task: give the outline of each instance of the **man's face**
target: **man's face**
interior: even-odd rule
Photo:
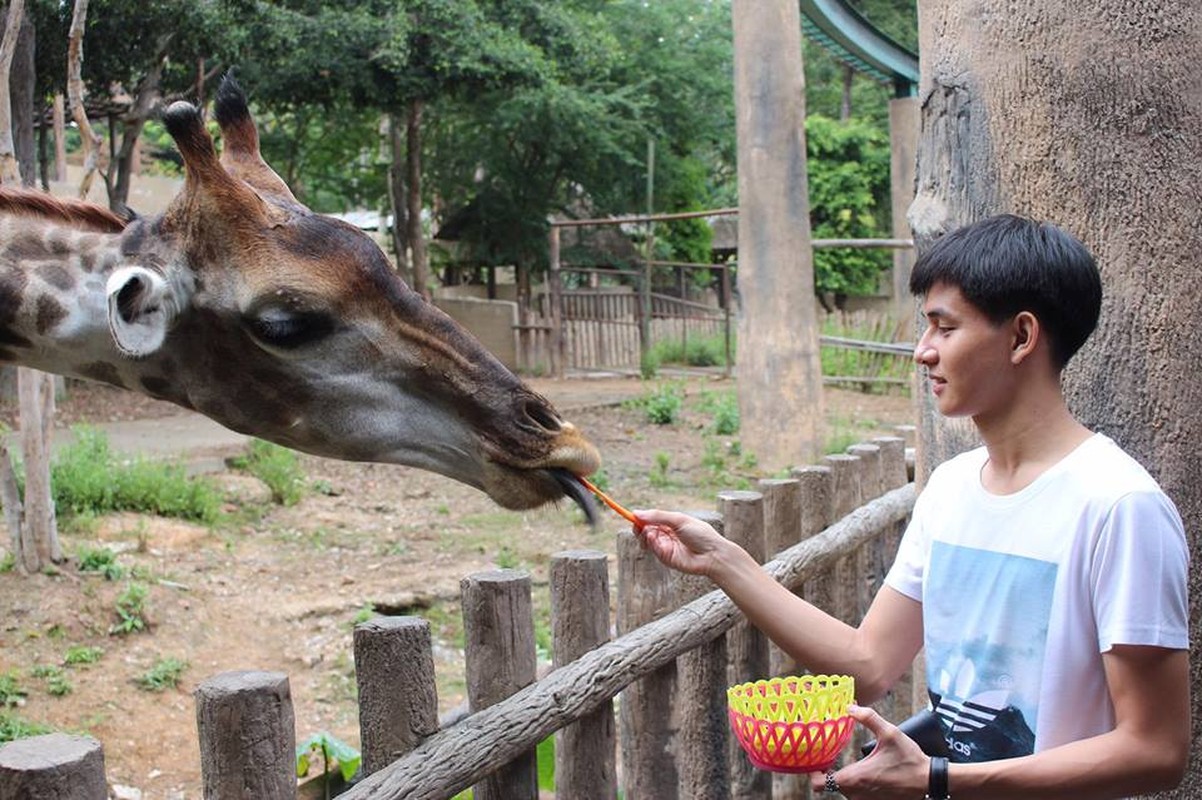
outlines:
[[[938,282],[924,296],[922,305],[926,326],[915,348],[915,361],[925,368],[939,413],[951,417],[970,416],[979,422],[1010,407],[1015,386],[1011,356],[1014,344],[1013,328],[1006,324],[995,324],[964,297],[959,288]]]

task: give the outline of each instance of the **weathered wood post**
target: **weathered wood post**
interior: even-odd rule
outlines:
[[[765,559],[770,559],[782,551],[798,543],[801,536],[802,493],[800,480],[796,478],[762,479],[758,482],[758,488],[763,497],[763,521],[765,540]],[[798,668],[795,660],[774,644],[769,643],[769,675],[776,676],[792,673]]]
[[[677,665],[673,662],[624,688],[619,706],[619,742],[622,764],[621,786],[625,797],[673,800],[677,797],[677,768],[674,754],[675,736],[674,700]],[[618,578],[617,628],[619,635],[628,633],[663,616],[673,609],[668,570],[650,553],[644,550],[629,529],[617,535]]]
[[[206,800],[294,800],[296,792],[295,723],[288,676],[280,672],[252,671],[231,671],[221,673],[202,682],[195,691],[197,722],[201,755],[202,797]]]
[[[57,733],[15,740],[0,747],[0,800],[107,800],[107,787],[102,746],[100,742],[90,737]]]
[[[719,508],[725,522],[725,536],[741,546],[759,563],[764,563],[765,556],[763,496],[760,492],[742,491],[726,491],[718,494]],[[748,622],[742,620],[727,633],[729,662],[728,683],[733,684],[769,677],[769,651],[767,637]],[[731,760],[732,799],[771,797],[771,781],[769,773],[754,768],[737,742],[731,737],[728,749]]]
[[[727,800],[731,795],[728,743],[730,738],[726,694],[728,684],[726,636],[720,635],[709,642],[681,655],[677,660],[677,689],[679,721],[678,746],[679,796],[691,800]],[[682,606],[714,590],[715,586],[707,578],[679,573],[672,573],[673,591],[676,604]],[[722,516],[714,512],[689,512],[694,516],[711,524],[720,533],[725,532]]]
[[[353,645],[358,695],[360,736],[363,774],[369,775],[414,748],[427,737],[437,732],[439,725],[431,630],[427,620],[411,616],[389,617],[381,616],[359,624],[354,628]]]
[[[553,554],[550,565],[552,646],[553,668],[558,668],[575,660],[596,646],[610,640],[610,600],[608,580],[608,559],[605,553],[591,550],[573,550]],[[617,796],[615,719],[613,701],[606,701],[590,714],[556,733],[555,763],[556,794],[565,798],[592,798],[611,800]]]
[[[477,573],[462,580],[460,584],[464,626],[468,701],[473,712],[486,708],[508,697],[537,680],[537,658],[534,633],[530,575],[523,571],[502,569]],[[476,800],[538,800],[537,753],[532,749],[497,770],[472,789]]]

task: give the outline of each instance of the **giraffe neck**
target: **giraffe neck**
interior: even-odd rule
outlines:
[[[136,260],[144,264],[157,258],[146,250],[155,238],[148,235],[156,221],[137,220],[119,234],[81,230],[62,222],[23,215],[0,214],[0,361],[69,376],[100,381],[130,389],[146,365],[123,356],[113,342],[108,326],[106,281],[115,269]]]

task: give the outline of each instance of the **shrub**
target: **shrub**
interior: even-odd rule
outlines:
[[[299,464],[299,460],[295,451],[263,440],[255,439],[250,444],[246,456],[231,461],[232,466],[246,471],[258,478],[270,489],[273,501],[281,505],[290,506],[296,504],[304,495],[304,476]]]
[[[209,482],[187,476],[182,465],[139,458],[120,462],[111,451],[107,437],[102,432],[86,427],[77,427],[75,441],[61,451],[52,464],[51,477],[56,510],[61,514],[89,515],[123,510],[144,512],[196,521],[209,524],[217,520],[220,510],[220,496]]]
[[[187,662],[173,657],[166,657],[158,660],[151,668],[136,679],[138,686],[144,690],[154,692],[161,692],[177,686],[184,671],[188,666]]]
[[[110,629],[109,633],[115,635],[122,635],[144,630],[148,627],[145,617],[145,601],[149,590],[144,584],[130,582],[116,600],[115,609],[118,620]]]

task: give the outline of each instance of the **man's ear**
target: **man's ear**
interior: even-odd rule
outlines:
[[[1029,357],[1034,351],[1041,337],[1041,328],[1038,318],[1029,311],[1021,311],[1014,317],[1011,324],[1012,330],[1012,363],[1017,364]]]
[[[164,341],[171,323],[180,305],[169,284],[158,272],[139,266],[131,266],[116,270],[109,278],[106,285],[109,328],[117,347],[123,354],[135,358],[147,356],[157,350]]]

